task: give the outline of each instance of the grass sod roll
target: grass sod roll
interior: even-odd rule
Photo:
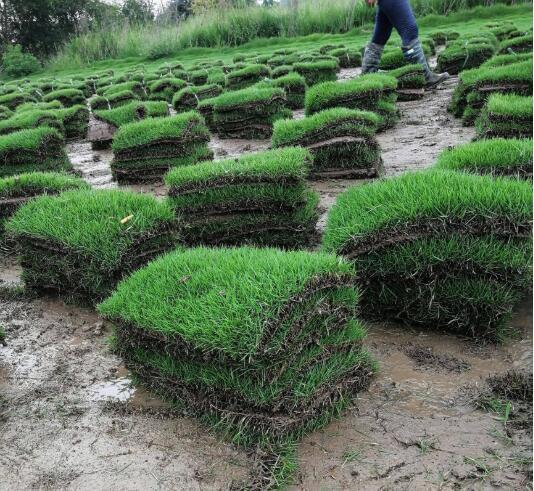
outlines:
[[[394,76],[397,80],[397,100],[402,101],[420,100],[424,95],[426,85],[422,66],[417,64],[415,65],[406,65],[388,72],[389,75]]]
[[[25,103],[32,102],[36,102],[35,98],[26,93],[22,92],[13,92],[5,95],[0,95],[0,105],[7,107],[9,110],[13,111],[19,106]]]
[[[514,37],[510,39],[504,40],[501,42],[499,52],[500,54],[511,53],[525,53],[532,52],[533,46],[533,37],[532,33],[522,36]]]
[[[143,119],[147,116],[147,110],[145,104],[140,101],[136,101],[113,109],[93,110],[94,118],[104,121],[117,128],[125,124]]]
[[[475,123],[478,138],[493,138],[497,137],[508,138],[528,138],[532,136],[533,130],[532,117],[533,119],[533,98],[530,96],[522,96],[511,94],[496,94],[490,96]]]
[[[54,110],[54,113],[62,120],[65,132],[66,139],[81,138],[85,138],[87,132],[89,120],[89,110],[86,105],[77,105],[69,107]]]
[[[55,195],[67,190],[78,189],[88,189],[89,185],[79,178],[68,174],[58,173],[31,172],[14,176],[6,177],[0,179],[0,237],[3,237],[4,224],[7,219],[16,212],[17,209],[34,197],[41,195]]]
[[[39,197],[30,201],[19,209],[6,225],[6,233],[21,246],[22,276],[27,288],[39,292],[52,292],[68,300],[91,305],[109,295],[121,278],[147,262],[159,254],[173,247],[177,239],[173,212],[167,204],[147,195],[117,190],[84,190],[80,191],[68,191],[56,196]]]
[[[311,170],[311,177],[322,178],[326,177],[333,178],[370,178],[380,176],[383,170],[379,145],[374,136],[380,118],[373,112],[352,110],[344,108],[333,108],[313,114],[300,120],[283,120],[275,122],[272,140],[273,147],[300,146],[307,148],[313,155],[313,164]]]
[[[43,102],[50,102],[54,100],[58,100],[64,107],[69,107],[80,104],[85,104],[85,97],[84,93],[80,90],[76,89],[61,89],[63,90],[52,91],[42,97]]]
[[[464,70],[477,67],[493,56],[496,50],[495,47],[488,43],[472,44],[466,41],[466,44],[455,45],[448,47],[438,55],[437,62],[437,70],[440,72],[447,72],[454,75],[459,73]]]
[[[286,99],[284,91],[278,88],[263,88],[251,87],[243,90],[226,92],[213,99],[208,99],[213,106],[212,119],[214,128],[221,138],[269,138],[272,133],[272,125],[276,120],[291,116],[291,112],[286,107]]]
[[[342,47],[343,48],[336,48],[329,51],[328,50],[328,54],[338,59],[338,61],[340,68],[353,68],[361,66],[362,60],[362,56],[360,52],[354,49]]]
[[[37,110],[29,110],[15,113],[11,118],[1,121],[0,122],[0,136],[24,129],[30,129],[44,126],[56,129],[62,134],[64,134],[64,128],[62,120],[57,115],[54,111],[41,110],[35,109]]]
[[[339,63],[335,58],[330,60],[324,60],[301,62],[294,63],[293,66],[294,70],[305,78],[307,86],[311,86],[322,82],[335,81],[337,77],[337,73],[339,70]]]
[[[221,94],[223,90],[222,87],[216,84],[208,84],[206,85],[185,87],[173,95],[172,102],[173,108],[178,112],[186,112],[197,108],[198,104],[201,100],[215,97]]]
[[[127,90],[114,93],[107,96],[99,96],[95,97],[90,100],[90,106],[93,111],[101,109],[112,109],[123,105],[128,104],[133,101],[139,100],[139,96],[137,96],[134,92]]]
[[[242,89],[250,86],[266,78],[270,77],[270,70],[268,66],[260,64],[251,64],[241,69],[235,70],[227,74],[226,79],[226,85],[227,89],[232,90]]]
[[[183,225],[184,240],[190,244],[249,244],[294,247],[308,244],[315,234],[315,226],[318,219],[316,194],[310,191],[305,181],[309,171],[311,156],[307,150],[297,147],[288,147],[216,162],[205,162],[192,166],[173,169],[164,179],[169,188],[169,199]]]
[[[408,173],[400,177],[351,189],[340,196],[329,214],[323,245],[324,250],[337,253],[354,260],[358,273],[358,283],[362,288],[363,314],[371,318],[385,317],[434,326],[468,335],[499,340],[506,336],[508,329],[506,322],[510,313],[531,277],[530,257],[532,221],[532,191],[528,182],[440,170],[432,170],[418,173]],[[514,255],[516,263],[509,264],[507,257]],[[492,301],[490,293],[496,291]],[[427,308],[433,303],[436,308]]]
[[[304,103],[306,88],[306,83],[304,77],[303,77],[297,73],[288,73],[287,75],[281,76],[271,81],[271,85],[274,87],[280,88],[284,90],[286,97],[286,104],[289,109],[300,109],[304,107]]]
[[[209,132],[201,115],[194,111],[171,116],[146,119],[121,126],[114,137],[112,147],[114,154],[114,158],[111,164],[112,173],[119,182],[146,182],[159,181],[165,173],[172,167],[194,164],[198,162],[212,158],[212,153],[208,148]]]
[[[496,138],[480,140],[462,145],[443,151],[438,157],[435,168],[460,171],[478,174],[488,174],[494,176],[516,177],[525,179],[532,177],[533,156],[532,139],[513,139]]]
[[[173,95],[178,91],[184,88],[188,84],[184,80],[177,78],[163,78],[151,83],[149,86],[149,99],[154,100],[164,100],[171,104]]]
[[[8,176],[33,171],[72,171],[65,149],[64,137],[55,129],[47,127],[38,127],[40,128],[22,130],[6,135],[0,136],[0,177]]]
[[[115,325],[116,346],[128,365],[143,382],[172,400],[184,403],[190,413],[209,421],[238,443],[254,443],[280,441],[299,434],[322,415],[329,415],[342,397],[349,397],[367,386],[375,366],[362,345],[364,331],[354,317],[358,294],[353,285],[353,271],[350,265],[332,255],[247,247],[211,249],[200,247],[169,254],[153,262],[120,284],[115,294],[99,306],[100,313]],[[139,308],[149,301],[148,309]]]
[[[130,82],[125,82],[108,86],[98,91],[98,94],[103,96],[108,97],[114,94],[125,91],[131,91],[136,94],[139,98],[144,99],[147,95],[145,89],[141,83],[137,81],[128,81]]]

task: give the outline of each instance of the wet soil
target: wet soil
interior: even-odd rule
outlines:
[[[222,441],[192,419],[178,416],[164,403],[132,383],[120,360],[108,350],[108,334],[94,311],[72,307],[52,299],[18,299],[1,294],[4,287],[20,282],[20,269],[12,256],[0,257],[0,326],[6,330],[8,346],[0,348],[0,490],[25,489],[182,489],[187,490],[228,489],[234,481],[245,480],[253,464],[249,455]],[[293,490],[449,489],[523,489],[529,486],[531,438],[526,430],[509,431],[495,413],[476,410],[471,398],[465,398],[465,386],[476,392],[488,375],[513,369],[532,370],[532,304],[525,303],[512,322],[523,334],[504,346],[479,346],[468,339],[390,324],[370,325],[366,343],[381,367],[369,391],[360,395],[353,408],[340,419],[306,438],[298,448],[300,466]],[[472,139],[473,128],[465,128],[445,111],[457,79],[453,78],[442,89],[429,92],[419,101],[398,103],[402,116],[398,126],[379,135],[386,177],[431,166],[440,150]],[[110,174],[111,150],[92,150],[89,142],[70,142],[67,149],[74,166],[92,186],[102,188],[116,186]],[[269,140],[223,140],[213,137],[210,145],[217,158],[235,156],[268,148]],[[318,228],[324,227],[325,215],[341,191],[363,181],[343,180],[323,180],[310,183],[320,194],[324,213]],[[132,186],[133,190],[164,196],[164,185]],[[340,78],[353,77],[359,70],[342,70]]]

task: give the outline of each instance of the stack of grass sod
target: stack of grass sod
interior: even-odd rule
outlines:
[[[85,94],[80,90],[72,88],[68,89],[63,89],[55,91],[50,92],[42,97],[42,102],[50,102],[56,100],[60,102],[64,107],[68,107],[76,105],[81,105],[85,104]]]
[[[378,131],[391,127],[398,121],[398,111],[395,105],[397,84],[397,79],[393,76],[381,73],[375,73],[362,76],[351,80],[340,82],[327,82],[315,85],[307,90],[305,98],[305,112],[307,116],[328,108],[339,107],[372,111],[378,114],[379,118]]]
[[[493,93],[512,93],[527,96],[531,95],[533,87],[532,66],[532,60],[496,66],[487,66],[465,71],[460,74],[458,86],[454,90],[449,109],[456,117],[462,117],[464,125],[472,125],[475,121],[489,96]]]
[[[397,80],[397,87],[396,91],[397,95],[397,100],[402,101],[407,101],[418,100],[424,97],[425,89],[425,80],[422,66],[417,64],[413,65],[406,65],[388,72],[389,75],[394,76]]]
[[[495,176],[502,176],[526,179],[532,178],[533,154],[532,139],[513,139],[495,138],[493,139],[486,139],[461,145],[444,151],[439,156],[436,163],[438,169],[454,170],[478,174],[489,174]]]
[[[429,327],[439,328],[461,334],[498,341],[506,338],[510,330],[507,322],[514,307],[531,285],[532,223],[532,187],[526,181],[434,169],[351,188],[340,196],[329,214],[323,246],[325,251],[335,252],[354,261],[358,272],[358,284],[362,288],[361,313],[371,319],[394,319]]]
[[[532,96],[521,96],[513,94],[491,94],[475,123],[478,138],[493,138],[497,137],[506,138],[528,138],[532,137],[533,131],[533,100]]]
[[[504,22],[502,23],[496,22],[486,24],[486,26],[492,34],[496,36],[499,41],[515,37],[522,35],[517,28],[513,23],[509,22]]]
[[[500,48],[499,53],[503,54],[508,53],[523,53],[528,52],[532,53],[533,45],[533,38],[532,33],[523,36],[519,36],[504,40],[500,44]]]
[[[78,189],[85,189],[90,188],[84,181],[77,177],[61,173],[54,173],[33,172],[2,178],[0,180],[0,240],[3,236],[4,228],[4,224],[7,219],[14,214],[17,209],[34,197],[42,195],[55,195],[67,190]]]
[[[532,53],[520,53],[518,54],[504,54],[496,55],[482,64],[480,68],[489,67],[498,67],[512,64],[520,62],[528,61],[532,60]]]
[[[74,139],[76,138],[81,139],[86,138],[90,114],[86,105],[76,105],[70,107],[57,109],[53,111],[62,121],[64,128],[66,139]]]
[[[140,267],[159,254],[173,248],[177,240],[174,214],[168,204],[145,194],[116,190],[79,190],[65,192],[57,196],[44,196],[33,199],[19,209],[6,224],[6,235],[18,243],[21,253],[22,277],[28,290],[38,292],[50,292],[72,301],[93,304],[108,296],[121,278]]]
[[[176,112],[186,112],[197,108],[198,104],[201,100],[212,98],[221,94],[223,90],[221,86],[216,84],[208,84],[200,86],[190,86],[182,89],[175,93],[172,99],[172,105]]]
[[[355,49],[346,48],[345,46],[340,48],[335,48],[328,51],[327,54],[336,58],[337,58],[340,68],[353,68],[361,66],[362,60],[362,56],[360,52]]]
[[[0,105],[0,121],[2,121],[6,119],[9,119],[12,115],[13,117],[14,112],[6,106],[2,105]],[[28,104],[29,103],[25,103],[24,105]]]
[[[0,95],[0,105],[4,106],[8,108],[8,110],[14,111],[17,107],[23,104],[30,102],[36,102],[35,98],[24,92],[14,92],[4,95]]]
[[[457,31],[447,30],[445,31],[436,31],[429,34],[429,38],[433,40],[436,45],[446,45],[449,41],[457,39],[461,35]]]
[[[63,135],[53,128],[43,126],[38,128],[21,130],[5,135],[0,136],[0,177],[8,176],[35,171],[71,171],[72,168],[65,151],[65,143]]]
[[[339,62],[335,59],[331,59],[327,60],[307,61],[298,62],[293,64],[294,71],[303,76],[308,87],[322,82],[333,81],[337,80],[337,73],[339,70]]]
[[[241,158],[202,163],[192,166],[172,169],[164,179],[169,188],[169,200],[180,219],[184,241],[190,245],[238,245],[249,244],[293,248],[308,245],[315,236],[315,228],[318,217],[317,205],[318,196],[309,189],[305,181],[309,171],[311,156],[306,149],[289,147],[242,156]]]
[[[173,97],[175,93],[184,88],[188,84],[184,80],[176,78],[164,78],[152,82],[149,86],[149,100],[163,100],[171,103]]]
[[[374,136],[380,118],[375,113],[341,108],[332,108],[314,114],[299,120],[283,120],[275,122],[272,139],[273,147],[299,146],[307,148],[313,154],[313,164],[311,170],[311,178],[370,178],[377,177],[382,174],[383,168],[379,145]]]
[[[54,111],[36,109],[19,112],[18,111],[11,117],[0,122],[0,135],[4,135],[25,129],[30,129],[45,126],[56,129],[60,133],[64,134],[64,127],[62,121]]]
[[[270,69],[267,65],[257,64],[251,64],[237,70],[232,71],[226,75],[226,85],[227,89],[232,90],[247,88],[264,79],[270,77]]]
[[[108,97],[114,94],[125,91],[130,91],[137,95],[138,97],[142,99],[146,98],[147,94],[143,84],[138,81],[127,81],[129,82],[124,82],[107,86],[97,91],[98,94],[103,96]]]
[[[115,179],[121,183],[135,183],[160,181],[169,168],[192,165],[200,161],[211,159],[212,153],[207,144],[211,136],[201,115],[193,111],[172,116],[146,119],[121,126],[115,134],[112,145],[114,156],[111,166],[112,173]]]
[[[266,248],[197,248],[173,252],[157,259],[121,283],[114,294],[97,307],[101,315],[112,323],[114,330],[114,346],[138,380],[188,415],[193,415],[235,444],[257,449],[273,457],[262,476],[268,483],[274,476],[288,480],[296,465],[295,446],[302,437],[340,416],[360,391],[367,388],[377,366],[363,345],[365,333],[356,316],[358,293],[354,286],[354,273],[351,265],[333,255]],[[260,489],[267,489],[263,480]]]
[[[437,70],[441,72],[447,72],[451,74],[457,74],[464,70],[477,67],[490,58],[496,53],[498,46],[498,39],[489,31],[480,32],[477,36],[463,36],[449,43],[445,49],[438,55],[437,62]]]
[[[304,77],[303,77],[297,73],[288,73],[288,74],[274,79],[270,82],[271,86],[283,89],[286,97],[286,106],[291,109],[301,109],[304,107],[304,103],[306,90],[306,83]]]
[[[212,108],[212,125],[221,138],[265,139],[271,137],[273,124],[276,120],[292,116],[291,111],[286,108],[286,100],[284,90],[277,88],[267,88],[250,87],[245,89],[223,93],[215,98],[202,101],[206,105],[202,105],[203,109],[208,103]]]

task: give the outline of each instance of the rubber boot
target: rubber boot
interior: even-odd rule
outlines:
[[[420,64],[423,68],[424,75],[427,88],[435,87],[450,77],[450,75],[446,72],[439,74],[433,73],[429,66],[419,39],[416,39],[407,46],[402,46],[402,51],[405,59],[411,64]]]
[[[378,71],[383,50],[384,50],[384,46],[371,42],[365,47],[364,55],[362,61],[362,74],[373,73]]]

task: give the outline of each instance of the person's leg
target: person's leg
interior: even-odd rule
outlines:
[[[405,58],[409,63],[422,65],[424,71],[424,75],[428,86],[434,86],[445,80],[450,76],[446,73],[442,74],[436,74],[432,72],[428,64],[418,37],[418,27],[412,10],[408,0],[379,0],[380,8],[398,32],[402,41],[402,51]]]
[[[378,4],[377,8],[373,35],[370,43],[366,46],[362,62],[362,74],[377,72],[379,68],[381,56],[385,46],[391,35],[393,27],[389,19],[382,11]]]

